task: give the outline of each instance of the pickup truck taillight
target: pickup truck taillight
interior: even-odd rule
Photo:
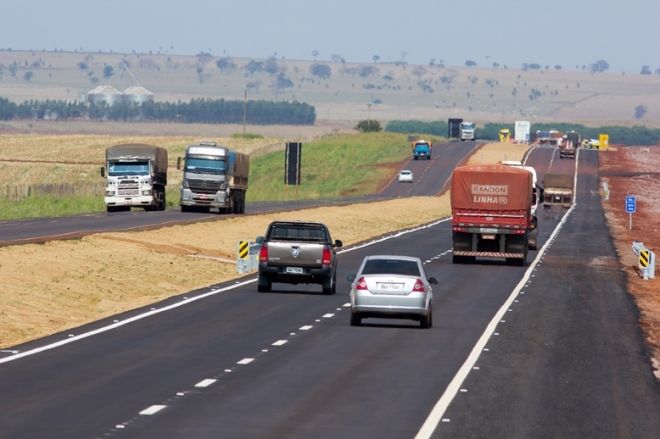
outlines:
[[[324,246],[322,256],[322,264],[325,265],[330,265],[331,261],[331,253],[330,249],[326,246]]]
[[[259,262],[263,262],[267,263],[268,261],[268,248],[267,244],[263,243],[260,249],[259,258]]]

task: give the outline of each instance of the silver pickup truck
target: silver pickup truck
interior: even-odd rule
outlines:
[[[257,237],[257,243],[261,244],[259,259],[258,292],[271,292],[273,282],[296,284],[302,283],[315,284],[321,284],[323,293],[328,295],[336,293],[336,281],[337,259],[335,248],[342,247],[342,242],[338,240],[332,241],[328,228],[323,223],[294,221],[276,221],[269,224],[265,237]]]

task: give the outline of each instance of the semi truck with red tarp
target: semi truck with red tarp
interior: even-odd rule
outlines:
[[[509,264],[526,265],[528,248],[535,249],[538,231],[536,222],[532,212],[533,200],[532,185],[532,174],[525,169],[497,164],[478,164],[458,167],[453,171],[450,196],[452,211],[453,263],[472,263],[479,257],[489,257],[504,258]]]

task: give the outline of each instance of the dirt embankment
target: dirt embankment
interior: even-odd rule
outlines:
[[[641,316],[641,325],[652,351],[656,375],[660,380],[660,270],[656,269],[656,278],[651,280],[644,280],[640,277],[638,267],[638,257],[632,252],[632,241],[641,241],[656,254],[660,253],[660,167],[660,146],[652,147],[620,147],[600,152],[600,170],[601,182],[606,182],[609,189],[609,200],[603,200],[608,225],[618,251],[620,260],[627,274],[628,280],[628,289],[633,296],[640,310]],[[625,211],[625,199],[626,195],[635,195],[637,202],[637,212],[632,215],[632,229],[629,216]]]

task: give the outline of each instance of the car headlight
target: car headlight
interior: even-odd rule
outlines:
[[[187,179],[183,179],[182,182],[182,188],[185,189],[189,189],[189,184]]]
[[[227,184],[228,183],[225,182],[221,183],[221,184],[219,188],[221,189],[219,190],[225,190],[227,188]]]
[[[142,193],[142,195],[146,196],[151,195],[152,191],[150,190],[143,190]]]
[[[105,191],[105,195],[108,196],[113,196],[115,195],[115,191],[109,190],[111,191],[106,190],[108,191]]]

